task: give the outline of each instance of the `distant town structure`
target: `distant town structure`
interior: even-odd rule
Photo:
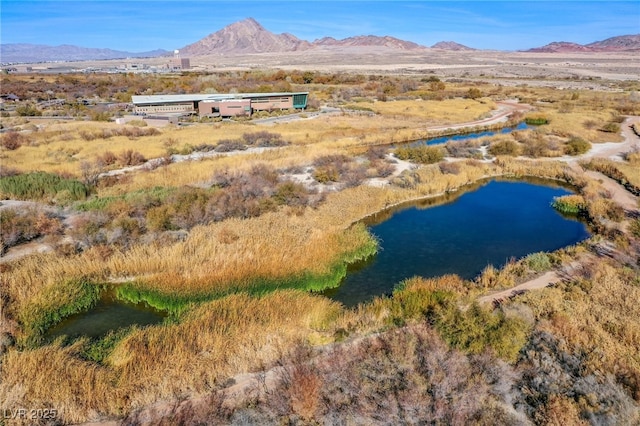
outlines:
[[[284,93],[249,93],[227,94],[201,94],[179,95],[133,95],[134,113],[144,115],[153,114],[196,113],[201,116],[218,117],[229,117],[246,115],[250,116],[254,111],[268,111],[290,109],[304,110],[307,106],[308,92],[288,92]]]
[[[172,71],[187,70],[191,68],[190,63],[190,58],[181,58],[179,50],[174,50],[174,56],[170,62],[169,67]]]

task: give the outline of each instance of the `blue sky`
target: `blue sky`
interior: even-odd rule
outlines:
[[[275,33],[287,32],[309,41],[326,36],[331,36],[339,39],[359,35],[388,35],[429,46],[439,41],[452,40],[479,49],[517,50],[540,46],[553,41],[570,41],[584,44],[619,35],[640,34],[640,1],[538,1],[534,2],[516,1],[302,1],[219,1],[192,0],[154,1],[148,0],[114,1],[71,0],[61,1],[38,1],[0,0],[1,43],[28,43],[52,45],[67,44],[140,52],[159,48],[173,50],[194,42],[232,23],[252,16],[268,30]]]

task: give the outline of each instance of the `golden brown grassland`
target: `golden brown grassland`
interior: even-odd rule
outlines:
[[[562,353],[581,354],[582,373],[597,376],[613,373],[616,381],[637,402],[640,398],[640,368],[637,313],[638,269],[620,267],[616,260],[599,259],[560,286],[521,297],[493,311],[472,305],[474,297],[489,288],[509,287],[533,273],[522,262],[507,265],[502,271],[488,270],[474,282],[464,282],[456,277],[408,281],[390,298],[380,298],[350,311],[327,299],[300,291],[334,284],[344,272],[344,263],[371,253],[375,243],[364,227],[350,225],[366,215],[407,200],[448,192],[490,176],[534,176],[567,181],[579,187],[590,212],[606,215],[609,207],[598,184],[563,163],[499,157],[495,162],[461,161],[455,173],[449,173],[434,164],[407,171],[383,189],[362,185],[330,194],[320,206],[300,209],[285,207],[248,219],[231,219],[192,228],[185,240],[167,244],[137,244],[105,253],[95,247],[78,254],[39,254],[2,266],[2,326],[13,329],[19,345],[1,356],[0,400],[8,407],[55,407],[65,424],[104,416],[119,416],[162,399],[181,398],[218,389],[233,375],[270,368],[302,346],[324,344],[428,321],[458,356],[486,356],[507,361],[521,376],[530,361],[524,348],[535,349],[532,336],[547,332],[567,341]],[[422,138],[425,123],[439,124],[455,110],[458,121],[475,120],[487,113],[493,103],[467,100],[419,101],[366,103],[381,115],[325,117],[269,127],[293,144],[267,152],[172,164],[151,171],[137,172],[109,187],[97,189],[99,197],[159,186],[178,186],[207,182],[217,170],[248,168],[261,162],[280,168],[310,164],[318,156],[334,153],[359,154],[369,145]],[[32,145],[2,152],[3,164],[23,171],[44,170],[80,175],[79,163],[110,151],[134,149],[148,158],[165,155],[168,146],[212,144],[256,130],[257,126],[245,123],[220,123],[162,130],[160,135],[130,139],[120,136],[84,142],[78,134],[110,128],[113,124],[60,123],[31,135]],[[99,362],[86,356],[93,342],[79,341],[66,347],[60,342],[40,346],[32,344],[53,315],[107,282],[122,283],[146,297],[161,295],[164,308],[176,300],[179,308],[171,322],[142,329],[134,328],[104,349]],[[525,89],[531,98],[556,97],[553,104],[537,107],[551,119],[546,132],[563,138],[574,134],[594,142],[602,140],[601,132],[584,122],[591,120],[599,126],[612,120],[616,96],[581,93],[575,100],[544,89]],[[553,398],[548,395],[529,404],[551,421],[564,410],[572,421],[588,418],[589,412],[600,413],[600,399],[562,388]],[[605,221],[601,233],[637,258],[638,239],[620,232],[618,223]],[[571,260],[586,250],[577,248],[553,254],[558,262]],[[634,159],[619,166],[626,175],[632,174],[637,165]],[[441,112],[429,115],[430,106]]]

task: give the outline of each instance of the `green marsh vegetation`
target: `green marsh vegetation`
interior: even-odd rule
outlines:
[[[32,172],[11,176],[0,177],[0,196],[10,198],[25,200],[49,200],[54,199],[63,200],[67,202],[86,199],[90,192],[90,188],[85,185],[81,182],[72,178],[64,178],[56,174],[43,172]]]

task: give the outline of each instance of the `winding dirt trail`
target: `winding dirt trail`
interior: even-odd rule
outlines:
[[[491,117],[485,119],[462,123],[447,125],[431,126],[426,128],[426,130],[433,131],[446,130],[450,129],[454,130],[466,128],[472,128],[474,127],[491,125],[506,121],[514,112],[524,112],[530,110],[531,106],[527,104],[523,104],[519,103],[515,100],[510,100],[508,101],[502,101],[496,102],[498,108],[493,111]]]

